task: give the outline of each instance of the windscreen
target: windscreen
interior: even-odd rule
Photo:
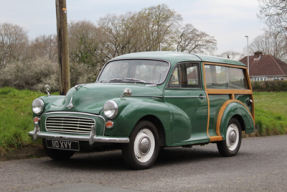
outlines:
[[[121,60],[117,61],[113,61],[107,64],[103,70],[97,82],[104,83],[114,82],[118,83],[125,82],[142,83],[146,83],[159,84],[163,82],[168,72],[169,67],[168,63],[163,61],[147,60]]]

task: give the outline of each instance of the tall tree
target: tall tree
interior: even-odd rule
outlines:
[[[144,37],[145,47],[146,51],[160,51],[162,46],[166,43],[167,43],[168,39],[177,28],[180,27],[180,21],[182,21],[182,18],[180,14],[178,14],[173,10],[169,9],[167,5],[163,4],[162,5],[154,6],[141,10],[138,14],[141,19],[141,23],[142,37]]]
[[[101,43],[102,39],[101,30],[95,26],[92,22],[83,20],[84,21],[71,22],[69,25],[69,31],[70,53],[70,58],[72,62],[88,64],[89,65],[96,67],[99,62],[101,63],[103,58],[102,57],[102,47]]]
[[[102,41],[103,44],[105,44],[106,53],[108,58],[112,58],[116,56],[132,52],[141,51],[141,47],[143,46],[141,41],[139,21],[137,15],[133,13],[128,13],[119,16],[113,15],[108,15],[102,18],[98,21],[98,25],[101,30],[102,28],[103,34],[103,39],[105,42]]]

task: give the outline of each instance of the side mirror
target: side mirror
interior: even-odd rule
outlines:
[[[50,95],[50,90],[51,88],[47,83],[44,87],[48,95],[49,97]]]

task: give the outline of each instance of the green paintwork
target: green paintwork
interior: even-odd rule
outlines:
[[[115,125],[115,128],[106,130],[106,135],[113,136],[129,136],[132,130],[138,121],[142,118],[148,115],[154,116],[160,120],[164,127],[166,132],[166,137],[167,143],[171,143],[170,134],[171,136],[171,129],[172,117],[171,119],[172,111],[166,103],[157,101],[151,97],[128,97],[124,98],[113,99],[118,104],[119,108],[119,114],[113,121]]]
[[[199,95],[206,96],[202,78],[201,81],[201,88],[193,89],[173,89],[167,88],[167,84],[170,78],[175,65],[180,62],[187,61],[199,63],[202,70],[202,62],[207,62],[220,63],[241,66],[245,66],[242,63],[228,59],[174,52],[146,52],[142,53],[136,53],[119,56],[111,60],[130,59],[154,59],[167,61],[170,66],[165,82],[159,85],[148,85],[137,83],[98,83],[86,84],[76,89],[74,87],[70,89],[66,96],[44,96],[40,98],[45,102],[45,109],[41,117],[40,126],[40,131],[45,131],[45,117],[56,114],[45,114],[45,113],[58,111],[64,112],[80,112],[84,114],[67,114],[67,116],[80,116],[85,117],[85,113],[96,114],[104,117],[106,121],[108,120],[103,113],[103,106],[106,101],[111,100],[115,101],[118,106],[118,115],[113,119],[114,127],[110,129],[105,128],[105,135],[104,132],[104,121],[98,117],[93,117],[97,123],[96,134],[108,137],[128,137],[137,123],[143,118],[152,116],[157,119],[163,125],[165,140],[167,146],[173,146],[206,143],[210,142],[207,132],[208,104],[207,97],[199,99]],[[254,132],[254,125],[251,117],[245,107],[238,103],[231,103],[225,110],[222,120],[220,130],[225,140],[225,134],[227,123],[233,115],[239,115],[243,118],[247,133]],[[215,129],[218,113],[223,103],[231,98],[229,95],[209,95],[210,108],[209,129],[208,135],[212,136],[216,135]],[[236,99],[243,102],[247,105],[246,101],[252,97],[249,95],[236,95]],[[122,93],[125,88],[130,88],[132,91],[132,97],[121,97]],[[71,100],[74,106],[71,110],[66,107]],[[201,78],[203,77],[203,73],[201,69]]]
[[[252,105],[249,105],[248,107],[248,103],[250,102],[247,102],[251,99],[251,95],[235,95],[235,99],[240,101],[246,105],[246,108],[247,106],[250,112],[252,111]]]
[[[236,102],[231,102],[226,108],[223,114],[221,122],[220,131],[220,132],[223,137],[224,140],[226,135],[226,130],[230,119],[234,116],[237,115],[241,116],[244,122],[245,127],[245,131],[247,134],[252,133],[254,132],[254,128],[255,129],[253,120],[246,108],[240,103]]]
[[[55,101],[57,99],[58,102],[51,102],[50,100],[55,96],[47,96],[40,98],[45,101],[45,104],[49,98],[49,104],[45,106],[45,112],[54,111],[73,111],[84,112],[88,113],[99,114],[102,109],[105,102],[111,99],[119,98],[125,88],[131,88],[133,92],[133,96],[139,95],[142,96],[162,96],[163,92],[157,87],[146,86],[142,84],[130,84],[132,83],[126,84],[121,83],[116,84],[100,83],[94,83],[92,84],[87,84],[83,86],[79,89],[71,88],[64,99],[64,101],[62,97],[55,97]],[[71,97],[73,97],[72,101],[74,106],[71,110],[66,107],[69,104]]]
[[[172,123],[172,140],[175,145],[179,145],[185,143],[207,139],[209,139],[205,129],[206,131],[208,114],[207,101],[206,97],[204,98],[199,98],[199,95],[206,96],[204,89],[166,89],[165,91],[164,98],[165,102],[170,104],[170,106],[172,109],[174,119]]]

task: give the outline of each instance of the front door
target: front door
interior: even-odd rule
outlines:
[[[201,72],[199,63],[184,62],[177,64],[170,79],[164,94],[164,98],[165,102],[169,103],[173,111],[172,132],[172,140],[174,145],[185,144],[201,143],[208,142],[209,138],[207,134],[207,130],[208,108],[206,94],[203,88],[202,83]]]

